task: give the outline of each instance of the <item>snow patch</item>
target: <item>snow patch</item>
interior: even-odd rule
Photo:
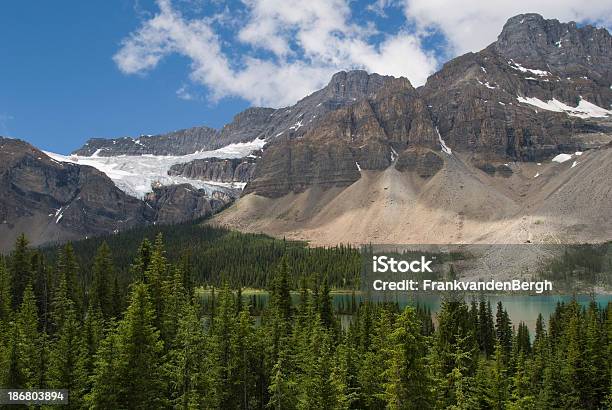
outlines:
[[[536,178],[540,176],[539,172],[535,174],[533,178]]]
[[[298,130],[301,126],[302,128],[303,124],[301,120],[298,120],[294,125],[289,128],[291,130]]]
[[[551,73],[547,71],[543,70],[526,68],[512,60],[508,61],[508,63],[512,68],[521,72],[534,74],[538,76],[547,76],[551,75]]]
[[[576,161],[575,160],[571,166],[571,168],[574,168],[577,164],[578,166],[578,162]]]
[[[358,162],[355,162],[355,164],[359,172],[361,172],[362,169],[361,168]]]
[[[398,157],[398,153],[396,151],[392,146],[391,148],[391,162],[394,162],[397,157]]]
[[[602,108],[583,99],[581,99],[577,107],[572,107],[558,100],[554,99],[545,102],[536,97],[527,97],[517,96],[517,100],[522,103],[528,104],[548,111],[559,112],[563,112],[570,116],[582,118],[602,118],[612,114],[612,111]]]
[[[449,155],[452,155],[452,150],[446,145],[444,140],[442,138],[437,127],[436,126],[436,130],[442,151]]]
[[[567,161],[571,159],[572,157],[572,155],[563,153],[564,154],[559,154],[552,159],[552,162],[562,163]]]

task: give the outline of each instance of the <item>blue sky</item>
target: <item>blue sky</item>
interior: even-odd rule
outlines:
[[[39,0],[3,0],[0,7],[0,134],[24,139],[43,149],[63,153],[72,151],[92,136],[112,137],[159,133],[199,125],[219,127],[231,120],[233,115],[251,105],[281,106],[288,105],[325,84],[332,73],[341,69],[361,68],[386,74],[407,76],[415,85],[420,85],[445,59],[464,52],[482,48],[494,40],[507,18],[520,12],[535,11],[563,20],[591,21],[610,27],[612,11],[608,1],[592,1],[580,11],[575,11],[571,0],[543,1],[536,10],[525,0],[501,1],[493,7],[486,2],[468,1],[461,5],[449,0],[308,0],[246,0],[242,1],[166,0],[47,1]]]

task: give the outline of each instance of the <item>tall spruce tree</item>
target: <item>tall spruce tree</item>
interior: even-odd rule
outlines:
[[[32,278],[31,263],[31,251],[29,248],[29,243],[24,234],[22,234],[16,239],[15,248],[11,256],[11,263],[10,268],[11,280],[9,281],[12,285],[12,307],[16,310],[21,303],[23,293],[28,283],[31,283]]]
[[[431,389],[426,361],[427,347],[426,340],[421,334],[420,324],[413,308],[407,307],[397,320],[390,336],[390,350],[387,364],[385,390],[388,409],[423,409],[432,408],[433,400],[431,393]]]
[[[106,242],[103,242],[98,249],[94,261],[92,269],[93,276],[91,294],[91,305],[95,306],[102,314],[104,318],[110,318],[113,314],[112,288],[113,284],[112,280],[115,276],[114,271],[110,248]]]
[[[116,336],[117,355],[118,361],[116,378],[118,387],[117,400],[123,406],[127,408],[142,409],[158,408],[166,405],[167,399],[164,395],[166,388],[166,381],[163,376],[162,370],[163,356],[163,343],[160,339],[159,332],[154,325],[154,311],[147,285],[138,282],[133,287],[129,305],[124,317],[118,326]]]

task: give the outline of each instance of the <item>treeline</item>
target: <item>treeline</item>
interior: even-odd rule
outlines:
[[[494,307],[483,301],[464,302],[463,297],[450,295],[443,302],[435,326],[429,311],[408,307],[401,311],[396,303],[360,303],[350,325],[342,327],[334,314],[327,275],[301,275],[298,286],[299,301],[291,303],[291,259],[284,256],[276,266],[270,288],[270,301],[256,324],[239,289],[233,291],[227,284],[215,292],[210,311],[204,315],[193,295],[194,283],[183,260],[169,260],[160,235],[153,244],[143,243],[129,268],[132,282],[124,286],[117,284],[110,248],[103,243],[96,253],[90,273],[79,276],[71,246],[64,247],[54,268],[42,269],[39,252],[31,251],[22,237],[12,255],[0,263],[0,386],[12,388],[64,388],[70,390],[69,408],[130,409],[174,408],[241,409],[608,409],[612,401],[612,304],[602,309],[594,302],[584,308],[577,303],[559,304],[547,323],[539,315],[533,342],[525,323],[513,324],[501,303]]]
[[[555,280],[557,284],[568,289],[572,289],[578,287],[584,287],[584,285],[609,287],[612,286],[612,242],[597,244],[589,244],[571,245],[565,246],[563,254],[548,263],[544,268],[541,275],[544,279]]]
[[[306,243],[277,239],[261,234],[247,234],[190,222],[181,224],[141,227],[107,236],[76,241],[72,243],[77,263],[85,272],[90,271],[97,251],[102,243],[106,243],[111,251],[113,263],[117,274],[129,282],[129,268],[138,252],[139,246],[146,238],[150,244],[155,240],[156,235],[161,233],[165,240],[168,258],[175,261],[182,260],[189,265],[192,278],[202,285],[220,286],[224,280],[232,287],[246,286],[258,288],[267,288],[270,280],[270,272],[274,272],[283,256],[292,260],[291,269],[292,286],[297,287],[300,276],[313,272],[325,272],[332,286],[346,288],[357,288],[361,265],[361,258],[358,250],[349,246],[342,246],[309,248]],[[53,246],[41,250],[43,256],[51,265],[55,266],[64,246]]]

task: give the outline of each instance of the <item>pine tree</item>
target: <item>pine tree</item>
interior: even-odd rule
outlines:
[[[91,381],[91,390],[85,397],[85,403],[89,408],[98,409],[114,409],[123,407],[125,405],[122,401],[121,389],[124,387],[121,384],[120,371],[122,370],[119,346],[119,342],[116,325],[112,319],[106,332],[107,336],[101,340],[100,345],[96,353],[94,363],[94,369]]]
[[[104,241],[97,251],[92,269],[93,275],[91,297],[91,304],[100,310],[104,318],[108,318],[113,315],[112,284],[111,279],[115,277],[110,248]]]
[[[319,310],[321,321],[324,327],[330,330],[335,330],[335,325],[333,315],[333,310],[332,299],[330,294],[330,290],[327,276],[324,277],[320,298],[320,305]]]
[[[140,281],[144,282],[146,280],[145,275],[146,271],[148,270],[151,259],[152,247],[151,242],[145,237],[138,249],[136,258],[133,263],[130,267],[131,274],[135,281]]]
[[[163,289],[162,293],[164,298],[162,306],[163,311],[162,313],[160,334],[167,351],[171,349],[177,333],[180,316],[184,306],[188,301],[186,293],[183,284],[183,276],[180,268],[176,267],[171,278],[163,282]]]
[[[509,388],[508,383],[506,361],[504,357],[504,348],[499,340],[495,346],[494,366],[492,372],[491,379],[491,390],[489,396],[491,397],[491,401],[490,405],[492,409],[500,410],[505,408],[505,403],[508,398],[508,392]]]
[[[50,269],[47,268],[44,256],[41,252],[33,252],[32,254],[31,263],[33,275],[33,289],[37,302],[42,331],[46,332],[49,326],[51,306],[52,296],[52,290],[56,284],[53,282],[55,278]]]
[[[18,356],[20,371],[23,376],[23,387],[28,388],[36,388],[40,377],[39,361],[40,355],[40,338],[38,330],[38,315],[35,297],[32,289],[32,285],[28,284],[25,289],[21,305],[16,317],[16,324],[19,358]]]
[[[78,273],[79,269],[73,247],[70,243],[67,243],[59,254],[57,270],[60,281],[64,279],[66,286],[66,296],[72,301],[74,310],[77,318],[82,317],[83,300],[82,287],[80,282],[78,282]]]
[[[283,257],[277,270],[274,278],[274,282],[270,298],[270,303],[271,307],[276,309],[280,317],[287,323],[290,321],[292,312],[291,303],[290,288],[288,276],[289,274],[287,261],[286,257]]]
[[[496,322],[496,336],[497,340],[501,346],[502,350],[503,357],[506,364],[510,363],[510,358],[512,350],[512,329],[510,320],[507,311],[503,307],[501,300],[497,305]]]
[[[174,343],[175,348],[169,352],[169,362],[168,366],[172,390],[173,403],[175,407],[183,409],[200,408],[219,408],[218,390],[216,385],[219,375],[219,366],[210,354],[210,345],[194,306],[186,303],[182,308],[176,336]]]
[[[51,387],[70,390],[70,408],[80,408],[82,398],[80,394],[83,390],[82,382],[86,377],[84,370],[81,366],[80,359],[84,353],[84,347],[79,323],[77,320],[72,301],[61,292],[57,296],[64,300],[56,300],[56,306],[66,307],[56,315],[54,342],[53,340],[50,353],[49,374],[49,382]]]
[[[159,332],[154,326],[154,311],[149,294],[147,285],[138,283],[133,286],[130,304],[123,319],[118,325],[116,337],[117,355],[118,360],[117,379],[118,388],[117,399],[123,408],[145,409],[156,408],[164,405],[165,381],[161,375],[163,343],[160,339]],[[96,391],[97,385],[92,389]]]
[[[95,365],[95,357],[100,345],[103,333],[103,320],[102,315],[99,309],[95,309],[89,306],[82,327],[82,335],[83,347],[79,361],[78,365],[81,372],[80,376],[83,378],[79,382],[81,390],[78,394],[82,397],[90,393],[92,387],[91,378],[93,376]]]
[[[163,313],[164,311],[165,287],[164,283],[167,275],[168,266],[166,258],[162,234],[157,235],[152,251],[149,264],[145,273],[145,280],[149,287],[149,291],[154,309],[154,326],[158,329],[162,329]]]
[[[389,409],[424,409],[432,407],[432,398],[430,394],[430,383],[428,379],[428,371],[425,360],[427,349],[425,338],[421,335],[420,326],[414,308],[407,307],[398,318],[393,331],[390,336],[390,350],[387,365],[385,389]]]
[[[30,244],[23,233],[16,239],[15,248],[11,256],[11,263],[10,270],[11,278],[8,282],[12,284],[12,306],[15,310],[21,303],[23,293],[28,283],[31,283],[32,279],[31,264],[31,251],[28,246]]]
[[[0,334],[3,334],[6,327],[8,327],[8,323],[12,315],[12,311],[11,307],[12,305],[11,282],[10,275],[9,271],[5,267],[4,259],[0,257]]]
[[[277,360],[272,369],[272,375],[268,389],[270,394],[270,398],[267,407],[271,409],[280,410],[290,410],[296,408],[295,392],[296,386],[295,381],[291,379],[287,371],[287,366],[286,364],[288,360],[286,352],[284,349],[280,349]]]
[[[585,379],[589,381],[585,386],[585,390],[583,393],[583,401],[586,408],[597,408],[602,403],[605,398],[609,388],[609,377],[606,361],[606,355],[602,347],[606,345],[605,335],[600,316],[599,308],[594,300],[589,305],[585,318],[586,326],[584,356],[584,367]]]

